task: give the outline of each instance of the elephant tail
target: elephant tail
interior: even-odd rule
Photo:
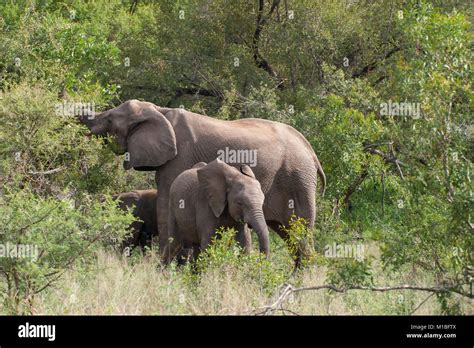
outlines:
[[[324,196],[326,187],[326,177],[322,167],[319,161],[317,156],[315,155],[314,157],[316,169],[317,169],[317,173],[321,180],[322,184],[321,192],[322,196]]]

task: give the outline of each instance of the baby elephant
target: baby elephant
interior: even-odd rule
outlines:
[[[151,238],[158,235],[156,208],[157,189],[150,189],[148,190],[136,190],[129,192],[123,193],[113,196],[114,199],[119,201],[119,207],[123,210],[132,209],[133,215],[142,221],[135,221],[130,225],[131,234],[123,242],[122,249],[139,246],[143,248],[151,245]]]
[[[203,162],[198,163],[192,168],[181,173],[173,182],[170,189],[169,212],[168,226],[170,239],[167,246],[164,263],[169,263],[183,246],[195,249],[194,259],[200,251],[206,248],[219,227],[235,227],[245,239],[250,239],[249,235],[246,231],[246,223],[258,234],[260,251],[269,255],[269,234],[263,213],[264,194],[259,183],[250,167],[246,165],[241,165],[239,170],[217,159],[207,164]]]

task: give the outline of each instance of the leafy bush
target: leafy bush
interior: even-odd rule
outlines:
[[[96,205],[102,195],[156,186],[153,172],[124,172],[120,157],[113,155],[103,138],[85,138],[85,127],[59,112],[64,104],[92,103],[98,112],[134,97],[172,108],[182,106],[190,110],[231,120],[247,117],[257,117],[291,124],[309,140],[324,168],[328,183],[325,197],[317,196],[317,213],[314,231],[308,231],[303,220],[294,218],[288,228],[292,252],[303,246],[319,268],[328,271],[330,281],[341,286],[370,283],[370,276],[385,275],[384,282],[407,271],[421,276],[406,281],[426,280],[439,286],[453,286],[466,296],[472,276],[472,159],[472,41],[469,2],[387,1],[373,2],[263,1],[263,9],[259,9],[260,2],[137,1],[132,7],[129,1],[23,0],[0,2],[0,216],[17,219],[17,227],[5,220],[12,236],[22,242],[16,230],[43,213],[65,222],[72,244],[65,245],[75,253],[98,227],[87,221],[87,213],[102,219],[115,219],[112,205],[105,203],[101,214]],[[283,241],[272,233],[271,260],[255,255],[241,255],[228,231],[222,234],[197,262],[200,273],[182,272],[194,282],[210,276],[212,287],[227,280],[227,289],[247,276],[249,287],[261,287],[271,294],[291,272],[292,260]],[[322,256],[326,246],[335,243],[351,244],[355,242],[375,247],[382,270],[369,261],[335,260]],[[399,303],[388,295],[374,312],[411,313],[416,295]],[[447,292],[436,295],[441,313],[461,313],[465,310],[457,294]],[[381,106],[389,102],[413,103],[419,107],[419,115],[386,115]],[[29,312],[30,285],[21,285],[20,297],[8,300],[8,312]],[[65,258],[56,242],[65,235],[51,231],[53,242],[43,246],[60,255],[55,270]],[[28,266],[25,274],[36,290],[45,279],[43,270],[33,277]],[[159,279],[181,284],[180,271],[173,269]],[[139,266],[141,253],[116,261]],[[182,302],[166,308],[183,312]],[[309,277],[314,268],[308,266],[300,277]],[[16,202],[17,212],[12,211],[9,202]],[[45,220],[37,224],[47,231]],[[42,244],[38,235],[31,242]],[[373,298],[365,297],[367,307]]]
[[[94,257],[102,242],[112,238],[123,239],[127,233],[127,227],[134,219],[131,213],[124,213],[109,196],[104,203],[87,200],[77,208],[72,200],[61,200],[52,198],[42,199],[25,189],[19,192],[0,196],[0,244],[3,252],[0,258],[0,266],[2,282],[0,289],[1,299],[8,313],[31,313],[34,309],[34,300],[36,295],[54,284],[62,276],[65,271],[72,268],[81,269],[94,261]]]
[[[193,285],[201,279],[207,273],[215,273],[215,272],[235,275],[239,273],[243,274],[251,280],[260,284],[261,288],[268,292],[274,291],[276,286],[282,283],[285,277],[285,271],[273,263],[260,253],[244,254],[242,250],[235,240],[235,229],[231,228],[219,228],[216,232],[209,247],[202,251],[194,264],[188,264],[184,270],[185,278],[189,280]]]
[[[353,286],[368,286],[373,285],[373,277],[370,263],[370,259],[360,261],[353,259],[343,259],[334,261],[328,273],[328,280],[330,284],[342,289],[349,288]]]
[[[313,231],[309,229],[307,221],[303,218],[293,215],[287,226],[281,229],[288,234],[288,238],[287,243],[290,254],[294,260],[301,262],[301,266],[306,266],[315,262]],[[298,260],[299,256],[302,259]]]

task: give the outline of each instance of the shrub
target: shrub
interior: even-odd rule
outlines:
[[[235,229],[231,228],[220,228],[216,231],[216,235],[206,250],[202,251],[195,263],[187,265],[184,271],[185,277],[190,284],[194,284],[200,280],[207,273],[211,273],[215,272],[229,274],[236,276],[242,275],[248,280],[258,283],[263,290],[269,292],[273,292],[278,284],[284,283],[285,275],[285,270],[271,262],[262,254],[256,252],[249,254],[243,254],[242,250],[235,240]]]
[[[91,263],[102,241],[112,238],[123,239],[127,233],[127,227],[133,220],[132,214],[118,209],[115,202],[109,197],[102,203],[85,198],[83,204],[75,209],[73,200],[44,199],[35,195],[30,191],[25,189],[19,192],[4,195],[0,197],[0,243],[3,254],[0,258],[0,276],[3,280],[0,287],[0,295],[8,313],[33,313],[35,296],[56,282],[66,270],[73,268],[80,269]]]

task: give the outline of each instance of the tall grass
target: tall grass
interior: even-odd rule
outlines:
[[[180,270],[173,267],[163,270],[158,267],[159,263],[155,254],[137,258],[126,258],[113,252],[103,251],[97,255],[97,266],[85,273],[72,270],[68,272],[56,286],[41,294],[35,306],[35,314],[61,314],[96,315],[100,314],[137,315],[236,315],[259,314],[258,308],[266,306],[274,302],[278,297],[281,286],[251,275],[248,268],[230,263],[209,268],[198,275],[192,273],[186,268]],[[382,293],[376,293],[364,291],[353,291],[341,294],[320,290],[302,292],[289,297],[283,306],[284,311],[277,311],[276,314],[289,315],[295,314],[308,315],[360,315],[440,314],[440,308],[435,296],[431,296],[419,309],[415,308],[426,299],[429,294],[412,291],[397,291]],[[286,281],[299,286],[320,285],[326,282],[326,268],[313,265],[308,267],[292,278],[287,277]],[[376,281],[380,284],[414,283],[428,285],[431,279],[413,270],[388,279],[380,268]],[[466,314],[474,314],[468,300],[461,300],[461,307]]]

